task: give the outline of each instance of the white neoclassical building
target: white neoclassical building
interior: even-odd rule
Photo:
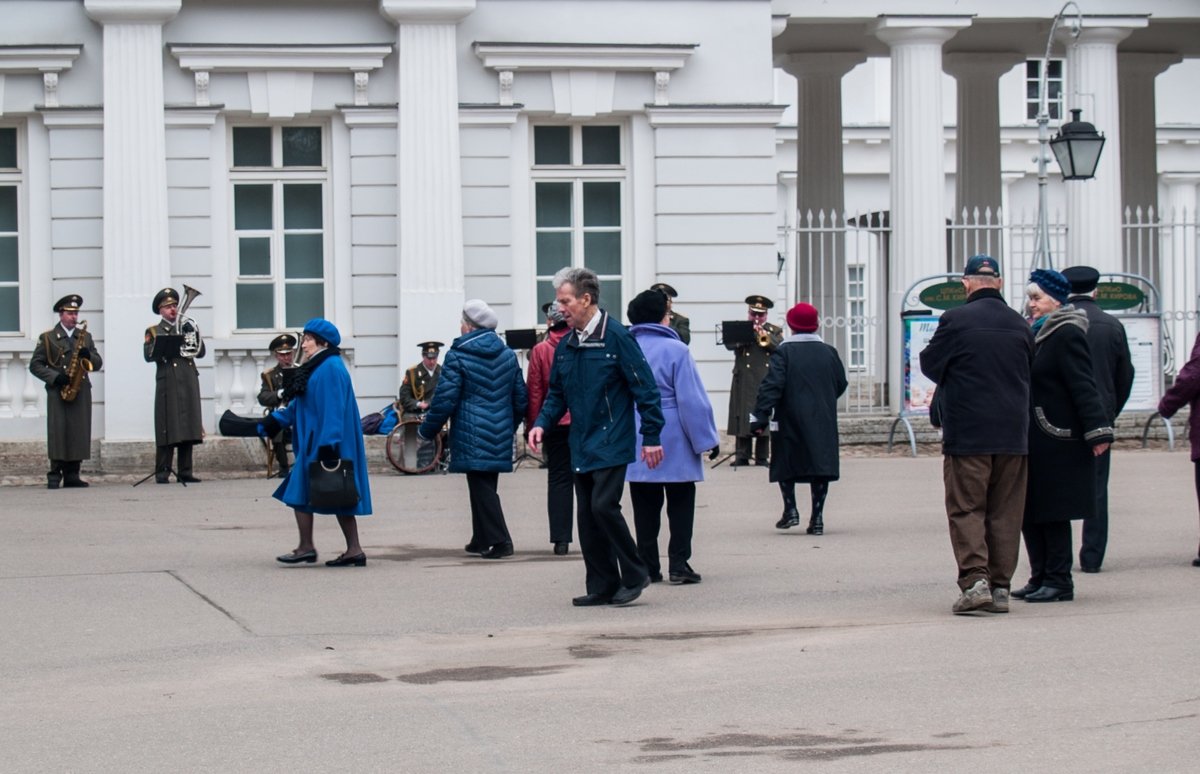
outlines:
[[[251,414],[269,338],[320,314],[339,324],[364,411],[390,401],[421,340],[454,338],[463,299],[482,296],[499,311],[502,330],[535,327],[557,268],[586,264],[603,276],[602,304],[617,312],[633,294],[659,280],[679,289],[678,307],[692,318],[694,351],[723,421],[731,358],[716,342],[719,321],[743,318],[745,295],[774,292],[780,307],[800,296],[826,299],[830,316],[877,318],[874,327],[830,326],[829,334],[864,373],[871,396],[848,407],[890,411],[888,349],[906,282],[947,268],[954,210],[1029,208],[1035,131],[1027,115],[1029,67],[1040,60],[1057,3],[739,0],[5,0],[0,35],[0,440],[38,439],[44,431],[44,389],[26,370],[35,337],[54,323],[53,300],[77,291],[106,362],[97,382],[94,435],[106,444],[143,443],[151,438],[153,371],[140,354],[152,296],[167,284],[201,291],[189,312],[202,328],[209,354],[199,362],[208,429],[225,409]],[[1057,44],[1050,81],[1109,137],[1100,175],[1080,188],[1053,181],[1058,243],[1066,259],[1084,255],[1104,270],[1141,269],[1124,249],[1123,207],[1194,207],[1200,162],[1200,120],[1192,93],[1200,44],[1200,3],[1195,0],[1088,0],[1080,38]],[[1156,281],[1185,293],[1178,302],[1195,312],[1195,229],[1189,270],[1156,243],[1149,253]],[[996,236],[1005,258],[1020,256],[1008,214]],[[813,231],[798,212],[837,212],[836,228]],[[832,244],[832,260],[811,247]]]

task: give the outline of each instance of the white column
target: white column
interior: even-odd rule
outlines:
[[[890,203],[891,249],[888,272],[888,349],[889,405],[897,412],[900,404],[900,317],[905,289],[920,277],[947,272],[945,227],[942,83],[942,45],[957,32],[971,23],[969,17],[883,17],[874,24],[874,33],[891,48],[891,170]]]
[[[959,219],[964,208],[972,213],[976,207],[982,213],[989,207],[994,214],[1002,202],[999,100],[998,79],[1025,59],[1021,53],[951,53],[944,57],[944,71],[956,78],[957,111],[956,132],[956,195],[954,219]]]
[[[1153,207],[1157,212],[1158,190],[1155,78],[1169,67],[1182,61],[1182,56],[1172,54],[1118,52],[1118,62],[1120,131],[1122,144],[1121,155],[1122,206],[1132,209]]]
[[[103,247],[105,371],[120,375],[120,399],[116,399],[116,381],[110,386],[105,407],[103,435],[106,441],[145,440],[153,437],[153,367],[144,363],[141,346],[145,328],[155,319],[149,305],[155,293],[170,281],[167,209],[162,25],[178,13],[182,0],[85,0],[86,14],[103,25],[104,143]]]
[[[1162,282],[1158,287],[1162,295],[1163,319],[1174,346],[1175,372],[1186,362],[1197,330],[1195,317],[1197,297],[1200,292],[1200,280],[1198,276],[1197,233],[1197,214],[1199,173],[1168,173],[1163,175],[1167,196],[1161,219],[1171,226],[1163,230],[1162,259]],[[1185,319],[1191,313],[1192,321]]]
[[[1082,109],[1082,120],[1092,123],[1107,138],[1094,179],[1084,181],[1066,181],[1067,217],[1067,254],[1054,262],[1059,268],[1082,262],[1103,271],[1123,271],[1121,232],[1121,138],[1118,105],[1117,46],[1137,26],[1145,26],[1145,19],[1131,20],[1129,25],[1121,24],[1121,20],[1092,21],[1085,19],[1083,29],[1072,45],[1066,30],[1060,30],[1060,39],[1068,41],[1066,69],[1067,86],[1064,121],[1071,119],[1070,109]]]
[[[432,339],[448,341],[457,335],[464,296],[460,147],[456,55],[456,24],[475,9],[475,0],[381,0],[380,11],[398,25],[397,43],[399,112],[398,117],[398,313],[397,362],[406,362],[417,343]]]

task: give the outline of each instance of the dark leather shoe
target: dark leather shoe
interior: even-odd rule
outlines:
[[[663,581],[663,576],[659,573],[651,573],[649,576],[649,581],[652,583],[659,583]]]
[[[157,477],[156,475],[155,482],[157,484],[166,484],[170,483],[169,477]]]
[[[1093,566],[1081,565],[1081,571],[1090,574],[1099,573],[1101,570],[1100,566]]]
[[[569,550],[569,543],[565,542],[558,542],[554,544],[554,554],[560,556],[567,555]]]
[[[464,548],[465,552],[471,554],[481,554],[488,550],[488,546],[480,546],[472,542],[465,545]]]
[[[612,595],[596,594],[587,594],[572,599],[573,606],[580,607],[609,605],[612,599]]]
[[[178,480],[184,483],[200,483],[201,479],[189,474],[185,475],[179,475]]]
[[[1196,557],[1198,558],[1193,559],[1191,563],[1193,567],[1200,567],[1200,556]]]
[[[672,569],[669,573],[670,584],[693,584],[701,582],[701,575],[697,573],[686,563],[682,568],[676,569]]]
[[[1025,601],[1037,603],[1043,602],[1070,601],[1074,599],[1073,589],[1061,589],[1047,586],[1043,586],[1036,591],[1030,593],[1024,597]]]
[[[276,561],[286,564],[311,563],[315,563],[318,557],[316,549],[299,553],[293,552],[276,557]]]
[[[504,543],[491,546],[479,555],[485,559],[499,559],[512,556],[514,552],[513,547],[511,543]]]
[[[1039,589],[1040,587],[1032,583],[1028,583],[1020,589],[1012,590],[1010,594],[1011,598],[1018,599],[1023,599]]]
[[[775,527],[778,529],[787,529],[793,527],[798,526],[800,522],[800,518],[796,509],[789,509],[784,511],[779,521],[776,522]]]
[[[78,478],[64,480],[63,484],[63,488],[85,488],[89,486],[89,483]]]
[[[343,554],[337,558],[326,562],[326,566],[331,567],[344,567],[348,566],[361,567],[365,567],[367,563],[367,558],[364,553],[352,557],[348,557]]]
[[[644,582],[637,586],[629,587],[621,587],[612,597],[610,604],[615,605],[624,605],[634,601],[641,595],[643,589],[647,587],[651,582],[648,576]]]
[[[741,467],[750,465],[750,461],[747,459],[735,459],[730,463],[731,467]]]

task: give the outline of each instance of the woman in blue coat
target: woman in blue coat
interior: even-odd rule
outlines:
[[[418,433],[422,439],[433,439],[448,420],[452,420],[449,435],[451,454],[449,471],[466,473],[472,516],[472,537],[464,549],[489,560],[513,556],[513,547],[497,489],[499,472],[512,472],[513,438],[527,407],[527,394],[521,370],[515,355],[496,334],[497,316],[483,300],[473,299],[465,304],[460,328],[462,335],[453,342],[446,356],[436,390]]]
[[[626,474],[633,508],[639,556],[647,566],[651,581],[661,581],[658,540],[665,497],[670,536],[668,545],[669,579],[674,584],[701,582],[701,577],[689,564],[694,523],[696,482],[705,479],[701,454],[717,447],[719,440],[712,407],[689,349],[670,326],[667,298],[662,291],[648,289],[633,299],[626,308],[631,331],[652,370],[660,394],[664,423],[661,435],[663,461],[651,470],[643,459],[630,464]]]
[[[260,433],[273,438],[282,428],[291,428],[296,462],[273,496],[294,509],[300,536],[300,543],[293,552],[276,557],[283,564],[314,563],[318,556],[313,540],[313,513],[335,514],[346,541],[346,551],[337,558],[326,562],[327,566],[366,566],[366,557],[359,542],[356,517],[370,515],[372,510],[365,450],[358,407],[348,371],[340,355],[340,333],[329,320],[314,318],[305,325],[300,345],[306,360],[285,387],[283,395],[286,407],[270,413],[260,425]],[[309,466],[313,461],[334,462],[340,459],[352,460],[359,497],[356,507],[335,511],[316,508],[309,503]]]

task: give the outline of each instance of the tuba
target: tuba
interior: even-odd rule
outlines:
[[[179,308],[175,323],[175,334],[183,337],[180,349],[179,356],[187,358],[195,358],[200,354],[202,343],[200,328],[194,319],[186,316],[186,311],[195,299],[202,293],[189,285],[183,284],[184,299]]]

